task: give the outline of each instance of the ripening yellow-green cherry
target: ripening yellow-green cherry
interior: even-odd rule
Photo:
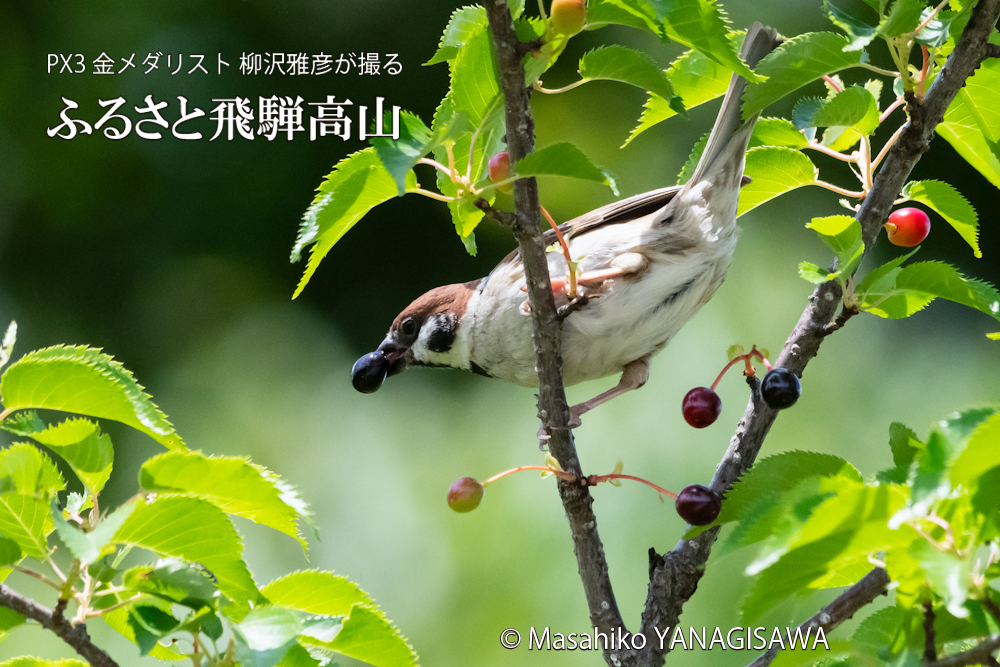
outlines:
[[[586,22],[586,8],[584,0],[552,0],[550,11],[550,22],[555,33],[570,36],[577,34],[582,30]]]

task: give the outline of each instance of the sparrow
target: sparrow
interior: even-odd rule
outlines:
[[[564,381],[567,386],[620,373],[617,386],[571,408],[571,426],[578,426],[582,414],[621,394],[645,385],[651,361],[714,294],[725,278],[737,241],[736,213],[740,188],[748,181],[743,175],[745,153],[757,116],[742,122],[740,108],[746,80],[734,74],[705,148],[691,179],[685,185],[661,188],[601,207],[560,225],[572,258],[578,258],[579,284],[587,303],[564,318],[562,348]],[[524,267],[516,250],[501,261],[486,278],[438,287],[417,298],[397,316],[377,350],[359,359],[351,372],[355,388],[366,393],[378,389],[385,378],[412,366],[452,367],[528,387],[538,387],[531,319],[526,314]],[[752,68],[780,43],[774,29],[754,23],[745,37],[740,57]],[[569,302],[564,287],[570,267],[561,253],[549,252],[548,265],[558,305]],[[547,246],[557,241],[554,230],[545,232]]]

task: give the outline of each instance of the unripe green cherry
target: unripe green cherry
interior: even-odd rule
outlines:
[[[455,481],[450,488],[447,497],[447,501],[450,508],[455,511],[461,513],[469,512],[478,507],[484,494],[484,488],[476,479],[469,477],[464,477]]]
[[[550,23],[556,34],[571,36],[581,32],[586,22],[586,8],[584,0],[552,0],[550,11]]]

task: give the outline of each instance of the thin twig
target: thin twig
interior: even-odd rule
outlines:
[[[923,610],[924,616],[923,627],[925,636],[923,660],[928,663],[936,661],[937,656],[934,624],[935,616],[933,609],[933,603],[929,600],[923,601]]]
[[[870,603],[879,596],[886,594],[890,581],[885,569],[875,568],[859,581],[812,617],[798,626],[803,633],[811,629],[823,628],[824,633],[830,632],[850,618],[859,610]],[[775,647],[754,660],[748,667],[765,667],[773,661],[781,648]]]
[[[925,665],[925,667],[963,667],[975,665],[991,665],[996,662],[992,654],[1000,648],[1000,635],[995,635],[971,649],[960,653],[950,655]]]
[[[73,625],[63,617],[56,618],[53,611],[26,598],[0,583],[0,605],[13,610],[37,622],[44,628],[53,632],[75,650],[94,667],[120,667],[105,651],[94,645],[84,624]]]

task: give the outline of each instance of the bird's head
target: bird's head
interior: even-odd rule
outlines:
[[[461,343],[461,322],[479,281],[448,285],[433,289],[416,299],[395,318],[386,337],[374,352],[364,356],[357,361],[351,374],[355,388],[365,393],[376,391],[386,377],[400,373],[410,365],[468,367],[468,350]]]

